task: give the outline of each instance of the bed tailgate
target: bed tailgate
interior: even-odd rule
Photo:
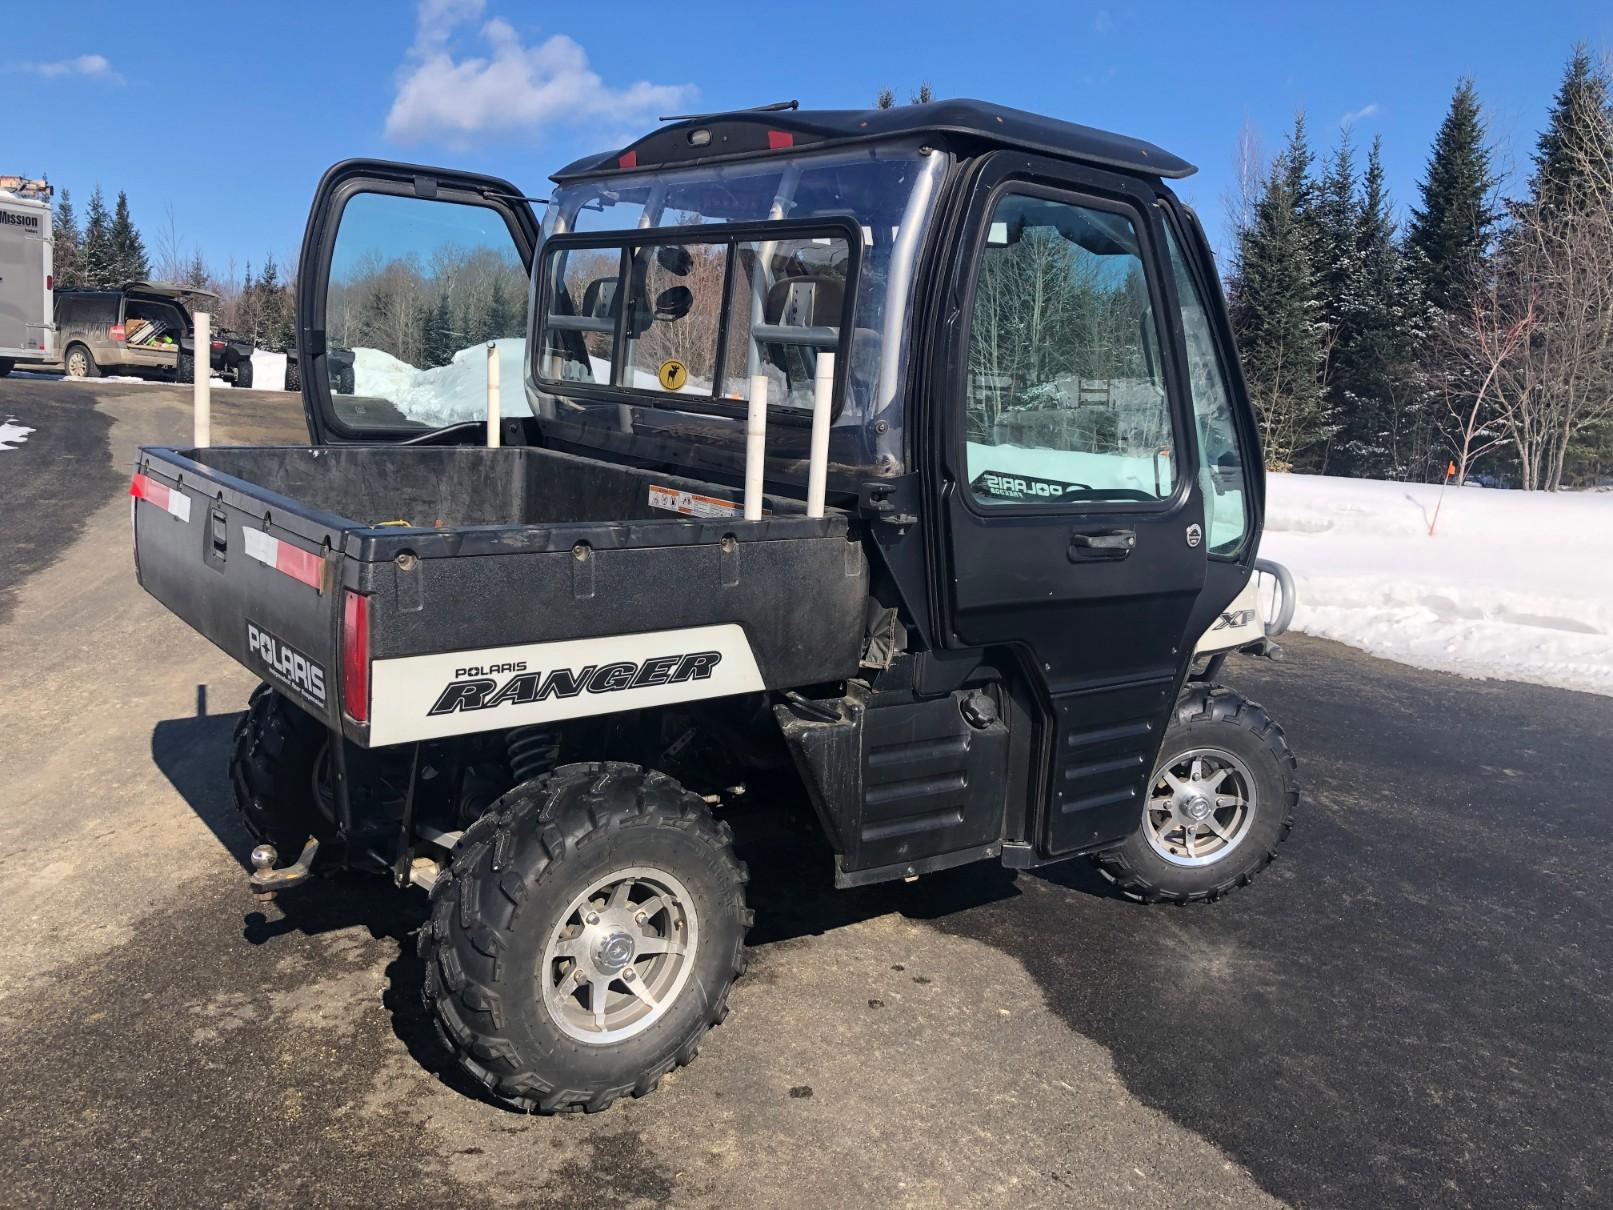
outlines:
[[[144,589],[210,641],[314,715],[334,726],[339,724],[338,646],[341,622],[342,520],[302,508],[294,501],[210,470],[169,449],[141,448],[130,488],[137,576]]]

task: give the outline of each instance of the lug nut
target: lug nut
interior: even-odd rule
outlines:
[[[634,920],[637,924],[642,925],[646,923],[648,919],[647,913],[640,911],[635,914]]]
[[[584,920],[587,925],[597,925],[601,919],[597,912],[590,912],[585,915]]]
[[[622,975],[623,980],[631,982],[636,978],[636,971],[630,966],[623,970]]]
[[[573,973],[574,980],[579,983],[586,982],[587,977],[585,971],[579,966]]]

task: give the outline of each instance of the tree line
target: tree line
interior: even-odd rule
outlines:
[[[1319,163],[1302,113],[1271,163],[1262,163],[1247,129],[1240,143],[1236,189],[1228,208],[1234,246],[1227,281],[1231,316],[1270,468],[1406,480],[1439,480],[1453,463],[1460,478],[1478,472],[1527,489],[1551,489],[1604,478],[1613,470],[1613,108],[1608,69],[1582,45],[1573,49],[1520,190],[1508,198],[1473,80],[1458,81],[1406,223],[1396,222],[1375,138],[1361,167],[1348,129]]]
[[[424,257],[416,253],[387,258],[373,251],[331,280],[326,317],[330,340],[337,345],[379,349],[419,369],[449,364],[457,352],[499,338],[525,336],[527,272],[517,258],[502,250],[441,245]]]
[[[294,273],[284,275],[272,254],[266,257],[257,273],[248,261],[243,274],[236,274],[233,261],[224,273],[213,272],[199,252],[190,252],[181,238],[170,206],[165,227],[157,236],[155,260],[131,215],[126,192],[120,190],[110,211],[99,184],[92,192],[81,227],[69,189],[62,189],[53,209],[53,270],[56,289],[114,289],[132,281],[159,280],[217,295],[204,309],[212,310],[214,325],[266,349],[282,351],[295,346]]]

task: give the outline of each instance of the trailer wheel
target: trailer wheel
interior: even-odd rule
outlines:
[[[67,377],[82,378],[94,378],[100,376],[100,369],[86,346],[76,343],[68,346],[63,359],[64,371]]]
[[[1183,693],[1164,740],[1139,830],[1123,844],[1093,857],[1100,871],[1129,898],[1148,903],[1212,901],[1245,884],[1273,860],[1278,844],[1288,835],[1299,798],[1297,764],[1281,730],[1262,707],[1223,687],[1196,684]]]
[[[568,765],[510,790],[459,840],[451,864],[433,887],[431,918],[418,937],[425,970],[424,997],[444,1042],[465,1070],[506,1103],[528,1112],[600,1111],[625,1094],[646,1095],[670,1069],[693,1061],[703,1034],[726,1017],[729,988],[745,967],[744,935],[753,918],[744,901],[745,870],[733,854],[729,827],[715,820],[702,801],[665,774],[615,762]]]
[[[319,723],[264,683],[255,690],[232,738],[230,772],[237,808],[253,840],[273,844],[283,856],[297,854],[310,835],[329,837],[332,828],[318,801],[327,794],[324,766],[329,742],[328,731]]]

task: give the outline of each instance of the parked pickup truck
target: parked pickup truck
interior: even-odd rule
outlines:
[[[194,327],[190,308],[196,300],[216,300],[216,295],[194,288],[159,282],[136,281],[114,289],[58,289],[55,294],[58,363],[69,378],[97,377],[108,373],[166,377],[179,382],[192,382],[195,362]],[[241,388],[252,387],[252,343],[218,329],[210,341],[208,363],[212,371]]]

